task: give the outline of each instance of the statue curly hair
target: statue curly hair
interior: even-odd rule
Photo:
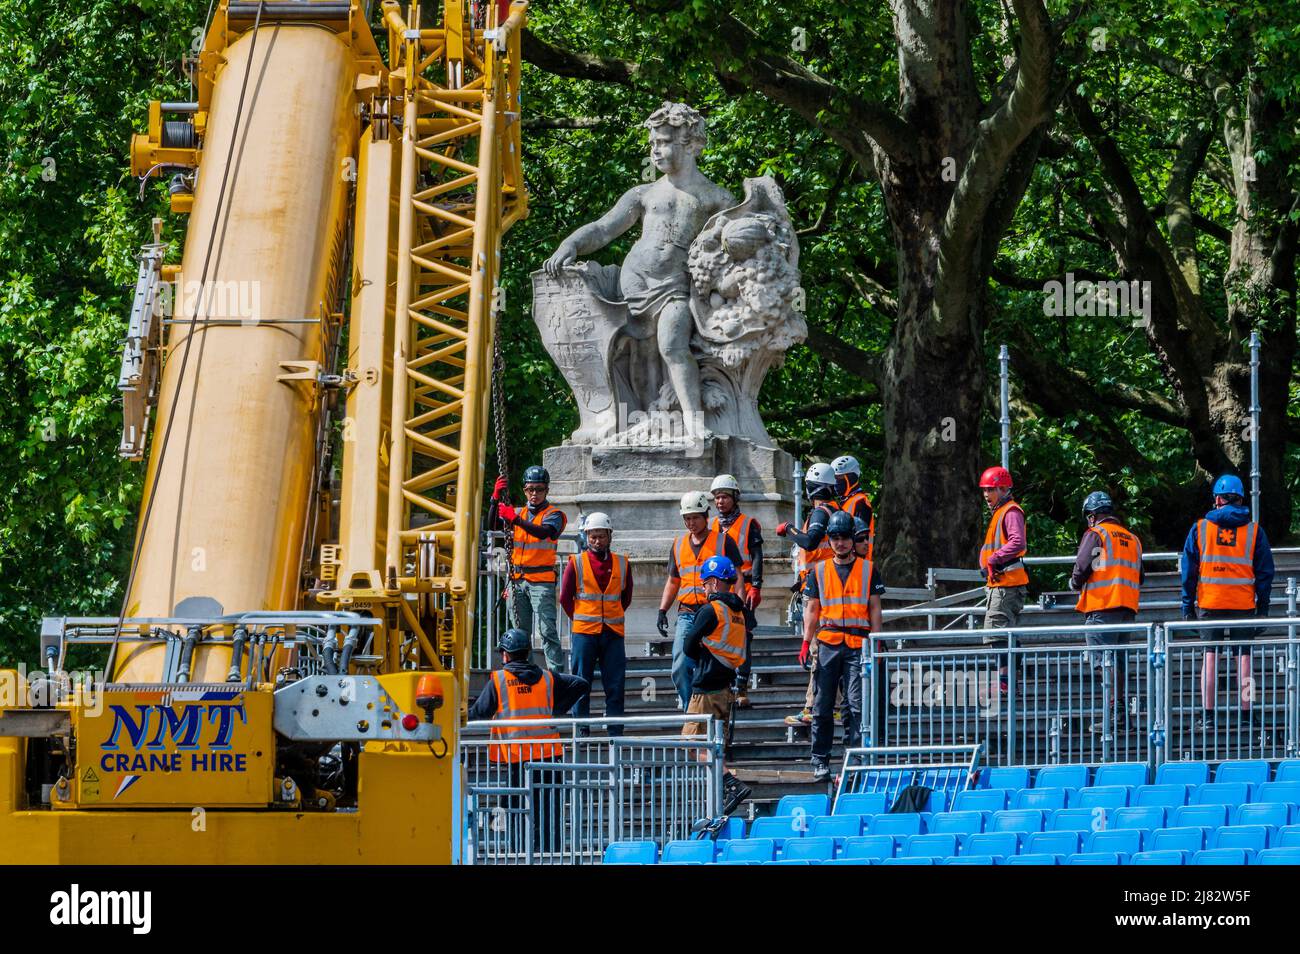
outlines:
[[[686,104],[666,101],[643,124],[648,130],[664,126],[672,126],[675,132],[679,130],[683,140],[689,145],[694,145],[701,151],[707,144],[707,136],[705,119],[698,111]]]

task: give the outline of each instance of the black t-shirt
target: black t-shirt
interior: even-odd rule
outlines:
[[[803,593],[806,599],[820,599],[816,573],[810,570],[806,577]],[[874,596],[883,594],[886,588],[878,568],[873,563],[871,570],[870,595]],[[845,581],[854,566],[853,562],[840,564],[832,560],[831,562],[837,572],[841,582]]]

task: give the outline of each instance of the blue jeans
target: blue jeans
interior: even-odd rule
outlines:
[[[626,668],[625,644],[623,637],[608,633],[603,633],[595,636],[575,633],[572,637],[571,672],[594,685],[593,679],[598,663],[601,675],[601,683],[605,696],[605,717],[615,717],[624,716],[624,703]],[[590,694],[586,693],[573,707],[572,713],[575,718],[588,718],[590,714]],[[607,728],[610,737],[623,735],[623,725],[614,725]]]
[[[684,638],[694,621],[697,611],[680,609],[676,621],[676,628],[672,650],[671,678],[682,702],[682,710],[686,711],[692,692],[692,685],[696,662],[684,654]]]

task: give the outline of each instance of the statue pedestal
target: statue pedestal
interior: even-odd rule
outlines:
[[[629,654],[639,654],[638,638],[654,634],[657,611],[667,572],[667,559],[673,540],[685,531],[679,509],[681,495],[689,491],[708,491],[712,479],[721,472],[735,475],[741,487],[741,511],[757,519],[762,527],[765,550],[763,600],[757,614],[760,625],[783,625],[793,575],[790,544],[775,535],[776,524],[794,519],[794,458],[781,450],[733,437],[715,437],[689,445],[689,450],[655,446],[567,444],[545,450],[543,461],[551,476],[549,500],[566,512],[572,532],[586,514],[597,511],[607,512],[614,526],[612,550],[630,558],[634,580],[634,598],[628,613]]]

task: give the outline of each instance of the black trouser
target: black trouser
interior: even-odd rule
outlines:
[[[562,807],[563,789],[563,776],[557,771],[535,766],[538,762],[560,761],[561,757],[557,756],[553,759],[530,759],[534,766],[529,776],[529,795],[532,806],[532,847],[535,852],[559,851],[562,843],[557,823],[562,825],[564,816]],[[525,762],[510,764],[509,785],[513,788],[521,788],[524,782]],[[523,846],[518,844],[517,850],[522,850]]]
[[[843,681],[849,710],[844,719],[846,747],[852,748],[860,744],[861,735],[860,728],[863,709],[862,700],[861,659],[862,649],[850,649],[845,641],[835,646],[821,641],[817,648],[818,657],[813,718],[811,729],[811,748],[813,761],[828,761],[834,740],[834,712],[837,690]]]
[[[1114,609],[1090,612],[1085,615],[1084,621],[1085,625],[1109,625],[1134,622],[1136,615],[1135,611],[1122,607]],[[1118,632],[1085,633],[1085,641],[1091,647],[1116,647],[1126,642],[1129,634]],[[1115,691],[1114,695],[1122,697],[1126,689],[1127,664],[1128,652],[1115,650],[1113,672]],[[1103,667],[1103,652],[1094,648],[1087,653],[1090,665],[1100,671]]]

